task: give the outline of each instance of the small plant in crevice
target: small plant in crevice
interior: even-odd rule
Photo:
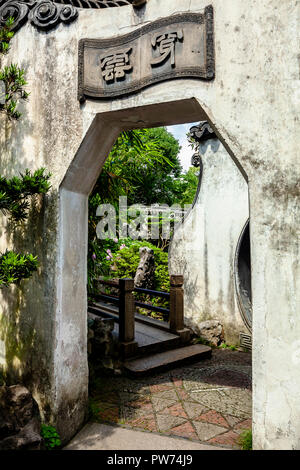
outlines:
[[[242,450],[252,450],[252,430],[250,429],[245,429],[241,434],[239,438],[239,444]]]
[[[10,42],[14,35],[14,33],[12,30],[14,24],[14,20],[13,17],[9,17],[6,21],[4,25],[0,28],[0,54],[6,54],[9,50],[10,46]]]
[[[1,87],[0,100],[0,111],[6,113],[9,120],[18,120],[22,114],[17,109],[20,100],[27,100],[29,94],[25,89],[27,83],[25,77],[25,71],[16,64],[11,64],[0,70],[0,83]],[[10,16],[0,30],[0,56],[8,53],[10,46],[10,42],[14,35],[12,29],[14,25],[14,19]]]
[[[197,337],[193,339],[193,343],[196,344],[200,344],[208,346],[215,347],[215,346],[210,343],[210,342],[205,339],[201,337]]]
[[[10,66],[5,66],[3,70],[0,71],[0,82],[2,82],[4,86],[3,89],[3,96],[1,96],[0,111],[5,112],[9,120],[18,120],[22,115],[17,109],[18,104],[20,100],[27,100],[29,94],[24,88],[27,84],[25,77],[25,71],[21,69],[15,64],[8,65]]]
[[[239,348],[235,345],[230,345],[226,343],[222,343],[219,347],[219,348],[224,349],[229,349],[233,351],[237,351],[238,349]]]
[[[45,447],[47,450],[51,450],[62,447],[61,446],[61,442],[60,437],[57,431],[53,426],[42,424],[41,429],[41,435],[44,441]]]

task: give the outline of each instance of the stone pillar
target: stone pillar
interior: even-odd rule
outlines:
[[[190,334],[189,330],[184,328],[184,302],[183,279],[183,275],[170,275],[170,314],[169,318],[170,326],[170,330],[175,333],[180,335],[182,342],[187,342],[190,338]]]
[[[135,337],[135,308],[134,299],[133,295],[134,283],[133,279],[119,279],[119,290],[120,288],[119,297],[119,339],[121,346],[121,351],[122,355],[126,357],[134,354],[134,353],[138,344],[134,341]]]

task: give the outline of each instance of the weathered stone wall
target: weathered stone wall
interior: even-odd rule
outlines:
[[[1,153],[0,172],[10,176],[27,167],[33,169],[44,166],[53,173],[51,194],[46,197],[41,215],[32,221],[35,229],[16,236],[7,233],[6,222],[2,217],[0,248],[12,247],[21,248],[22,243],[41,258],[41,272],[24,284],[20,293],[15,295],[11,291],[1,291],[1,360],[12,374],[27,375],[27,383],[45,415],[51,418],[64,438],[69,438],[83,422],[87,403],[86,292],[87,196],[95,181],[110,147],[122,128],[164,125],[208,119],[225,147],[248,178],[251,226],[253,317],[253,415],[255,448],[300,448],[300,422],[298,358],[299,351],[300,317],[296,310],[299,292],[298,198],[299,92],[298,28],[299,22],[299,1],[263,0],[211,0],[215,10],[214,28],[215,34],[216,78],[211,82],[189,79],[180,79],[151,86],[138,94],[112,101],[88,101],[81,106],[77,100],[77,55],[79,38],[105,38],[128,32],[150,21],[184,11],[201,11],[209,2],[201,0],[149,0],[145,8],[135,14],[131,6],[80,11],[78,20],[68,26],[62,25],[47,33],[38,31],[28,23],[16,34],[10,53],[5,60],[15,62],[26,69],[31,93],[29,101],[24,107],[24,117],[21,123],[1,125]]]
[[[231,344],[239,344],[239,332],[249,333],[242,319],[238,304],[235,283],[235,254],[239,238],[242,230],[249,217],[248,198],[248,185],[240,171],[220,141],[216,138],[211,138],[200,144],[199,152],[202,158],[203,169],[201,173],[200,188],[193,207],[182,225],[176,230],[169,249],[169,270],[171,274],[184,274],[184,295],[185,323],[199,334],[199,323],[206,320],[218,320],[223,325],[225,341]]]

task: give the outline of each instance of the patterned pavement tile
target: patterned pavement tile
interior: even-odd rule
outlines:
[[[154,394],[158,392],[163,392],[167,390],[173,389],[173,385],[170,383],[165,383],[161,384],[156,384],[150,385],[150,391],[153,395]]]
[[[238,418],[242,418],[246,419],[251,416],[252,406],[251,393],[249,390],[241,389],[235,389],[227,390],[221,389],[223,390],[209,390],[195,393],[191,394],[196,401],[206,406],[211,409],[214,409],[220,413],[224,414],[228,414],[234,416]]]
[[[182,437],[186,437],[195,440],[199,440],[199,439],[192,425],[188,420],[187,422],[173,428],[169,431],[169,435],[174,435]]]
[[[209,423],[218,425],[224,427],[229,427],[229,426],[227,422],[220,413],[219,413],[214,410],[209,410],[209,411],[199,416],[199,418],[197,418],[197,420]]]
[[[178,392],[179,399],[183,400],[181,401],[189,400],[191,399],[189,394],[184,390],[177,389],[177,394]]]
[[[138,400],[141,398],[139,394],[135,393],[131,393],[126,391],[127,392],[121,391],[119,393],[119,401],[122,403],[127,403],[133,401]]]
[[[244,420],[241,418],[236,417],[228,415],[224,415],[224,416],[226,420],[230,426],[231,427],[235,427],[236,424]]]
[[[176,388],[182,388],[183,386],[183,379],[181,378],[172,376],[172,381],[174,384]]]
[[[178,416],[188,419],[188,417],[181,404],[179,403],[177,403],[167,408],[161,413],[165,414],[169,414],[173,416]]]
[[[218,426],[213,424],[202,422],[193,421],[193,425],[195,426],[200,441],[205,441],[225,432],[229,430],[228,429],[223,427]]]
[[[225,368],[221,368],[218,370],[216,370],[205,377],[204,381],[212,385],[223,386],[235,387],[240,388],[251,388],[251,378],[246,374],[239,370],[230,370]]]
[[[195,381],[195,380],[185,378],[185,380],[183,380],[183,385],[184,389],[188,392],[194,392],[198,390],[203,390],[212,388],[216,388],[216,386],[204,382],[204,380],[200,380],[200,376],[199,379]]]
[[[184,407],[187,413],[189,418],[192,419],[198,418],[200,415],[206,411],[208,411],[208,408],[197,403],[185,402],[184,403]]]
[[[164,414],[157,414],[157,421],[159,430],[163,432],[168,430],[186,422],[184,418],[177,416],[168,415]]]
[[[117,423],[119,420],[119,407],[115,407],[113,408],[109,408],[99,411],[98,415],[98,419],[105,422],[113,423]]]
[[[143,385],[139,383],[135,383],[130,386],[132,387],[125,387],[122,392],[126,392],[130,394],[132,393],[140,395],[145,395],[150,396],[150,386],[148,385]]]
[[[150,397],[141,397],[136,400],[133,400],[129,402],[129,404],[131,407],[138,408],[152,408]]]
[[[242,432],[242,431],[247,429],[252,428],[252,419],[246,419],[248,420],[244,420],[236,425],[234,428],[235,431],[238,432]]]
[[[152,402],[155,412],[159,412],[175,404],[176,402],[176,400],[167,400],[159,398],[153,397],[152,398]]]
[[[251,355],[243,353],[221,350],[215,350],[211,358],[185,368],[176,369],[161,374],[139,379],[133,379],[126,377],[99,377],[91,389],[91,395],[99,409],[97,420],[124,425],[150,432],[162,432],[166,434],[192,439],[230,448],[239,448],[238,441],[242,430],[251,428],[251,414],[252,410],[251,391]]]
[[[139,417],[139,418],[133,420],[127,423],[130,425],[130,426],[140,428],[149,431],[153,432],[157,432],[158,431],[154,416],[150,418],[143,417]]]
[[[239,448],[238,442],[239,438],[239,434],[238,434],[233,431],[230,431],[226,433],[212,438],[208,440],[208,443],[221,445],[228,446],[232,448]]]
[[[153,394],[153,397],[167,400],[171,400],[178,401],[178,397],[177,394],[175,390],[168,390],[164,391]]]
[[[152,405],[151,403],[146,405],[142,408],[137,408],[129,406],[123,406],[121,409],[120,414],[123,420],[128,421],[126,420],[131,420],[136,418],[141,417],[148,415],[153,415],[153,410]]]

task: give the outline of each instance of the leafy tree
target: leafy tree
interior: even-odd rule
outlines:
[[[93,292],[93,279],[102,276],[124,277],[124,273],[119,270],[114,272],[111,268],[111,260],[108,253],[115,253],[121,245],[131,246],[131,240],[117,240],[117,244],[112,240],[98,240],[96,236],[96,228],[99,218],[95,216],[97,208],[100,204],[109,203],[115,206],[118,223],[118,210],[119,196],[127,196],[128,205],[139,203],[148,206],[155,204],[166,204],[171,207],[174,203],[182,205],[192,203],[198,186],[198,169],[192,168],[184,174],[178,156],[180,149],[179,142],[164,127],[139,130],[122,133],[117,140],[104,166],[89,200],[89,239],[88,262],[88,279],[89,291]],[[156,246],[166,253],[169,241],[163,240],[161,236],[160,240],[151,240]],[[156,219],[152,218],[150,223],[161,225],[166,216],[159,215]],[[138,251],[129,267],[135,272],[139,258]],[[167,268],[157,263],[156,272],[165,268],[167,280],[168,276]],[[129,250],[129,256],[134,254]],[[116,234],[118,238],[118,228]]]
[[[89,256],[95,251],[96,235],[96,226],[99,220],[96,216],[97,207],[101,204],[106,203],[113,204],[118,215],[119,196],[127,196],[128,204],[139,203],[149,205],[155,203],[171,203],[172,189],[172,180],[180,174],[181,168],[178,158],[180,147],[177,140],[163,128],[130,131],[122,133],[118,138],[106,162],[89,199],[89,239],[90,243]]]
[[[192,204],[198,187],[199,177],[199,168],[191,167],[187,172],[179,176],[173,183],[173,203],[179,204],[183,206],[186,204]]]
[[[132,182],[135,188],[129,198],[129,203],[141,203],[149,206],[152,204],[165,204],[172,205],[174,197],[173,191],[175,179],[179,177],[182,171],[181,165],[178,156],[180,150],[180,146],[177,140],[164,128],[154,128],[148,130],[146,135],[149,143],[155,142],[157,150],[162,156],[160,160],[154,161],[154,165],[140,165],[139,156],[127,168],[129,172],[133,170],[132,175]]]
[[[128,203],[131,204],[135,203],[148,204],[155,202],[161,202],[168,203],[167,199],[164,195],[164,188],[168,175],[177,176],[180,172],[181,168],[177,156],[180,149],[178,142],[166,129],[162,128],[150,129],[137,130],[121,134],[118,138],[105,164],[93,191],[92,196],[99,194],[102,203],[108,202],[118,204],[119,196],[124,195],[128,196]]]

